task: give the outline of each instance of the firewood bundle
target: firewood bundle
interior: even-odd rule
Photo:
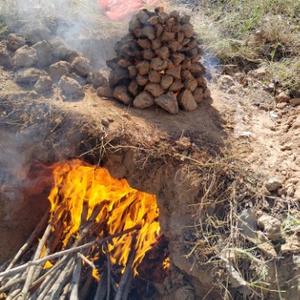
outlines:
[[[109,80],[110,86],[113,91],[113,97],[119,101],[127,105],[132,104],[135,108],[145,109],[155,104],[172,114],[177,114],[180,108],[186,111],[194,111],[202,101],[211,97],[204,78],[205,69],[199,61],[201,57],[201,52],[189,16],[181,16],[178,12],[174,11],[168,14],[161,8],[156,8],[153,13],[145,9],[138,12],[131,20],[129,24],[129,33],[121,40],[116,44],[115,49],[117,57],[107,62],[108,66],[112,69]]]

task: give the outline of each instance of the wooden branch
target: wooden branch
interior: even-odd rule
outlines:
[[[105,244],[106,257],[107,263],[107,289],[106,300],[109,300],[110,299],[111,283],[111,264],[110,257],[107,244]]]
[[[24,284],[20,297],[20,299],[24,299],[25,300],[27,297],[29,289],[31,284],[34,279],[35,271],[36,269],[34,264],[33,266],[29,267],[25,283]],[[34,255],[33,260],[37,260],[40,256],[43,248],[47,240],[52,228],[51,224],[48,224],[48,225],[43,235],[43,236],[39,242],[38,246]]]
[[[41,220],[32,233],[25,243],[19,250],[10,263],[6,269],[6,271],[10,270],[17,261],[31,245],[36,238],[37,238],[39,234],[46,224],[46,223],[48,219],[48,211],[42,218]]]
[[[82,260],[80,256],[78,254],[76,265],[74,270],[73,273],[71,285],[71,289],[70,300],[78,300],[79,298],[78,294],[79,290],[79,286],[81,271],[82,264]]]
[[[99,281],[96,292],[94,298],[94,300],[105,300],[107,292],[107,276],[103,276],[103,278]]]
[[[134,235],[132,238],[131,245],[131,249],[125,270],[125,271],[121,279],[119,286],[119,288],[115,297],[114,300],[126,300],[127,298],[128,297],[124,298],[125,294],[124,295],[125,291],[127,294],[128,296],[128,291],[126,292],[126,286],[128,290],[129,288],[131,288],[127,286],[129,280],[131,280],[132,272],[132,268],[136,252],[136,244],[135,246],[136,239]]]
[[[119,233],[117,233],[99,240],[97,240],[84,244],[80,246],[74,247],[66,250],[60,251],[42,258],[32,261],[30,261],[24,264],[6,271],[0,273],[0,279],[6,276],[12,275],[24,270],[28,268],[29,266],[42,264],[48,260],[52,260],[60,257],[65,255],[69,255],[91,247],[97,244],[99,245],[111,240],[114,238],[119,237],[121,236],[140,229],[140,226],[135,226],[131,228],[130,228]]]

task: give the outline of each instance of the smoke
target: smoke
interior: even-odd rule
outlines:
[[[113,46],[118,39],[124,34],[127,29],[127,20],[117,21],[109,19],[103,7],[96,0],[8,0],[0,3],[0,14],[5,20],[12,32],[17,32],[34,41],[45,39],[46,40],[60,39],[65,43],[67,47],[80,52],[91,60],[92,65],[96,68],[105,66],[106,60],[110,59],[114,56]]]

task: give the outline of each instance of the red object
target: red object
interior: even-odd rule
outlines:
[[[149,6],[157,4],[158,0],[105,0],[98,0],[98,2],[101,7],[105,12],[106,15],[112,20],[121,20],[129,16],[140,9],[144,8],[145,6]]]

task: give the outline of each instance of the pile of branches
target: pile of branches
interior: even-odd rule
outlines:
[[[176,10],[168,14],[161,8],[156,8],[154,12],[143,9],[134,16],[130,22],[129,27],[129,33],[120,41],[116,44],[115,49],[117,57],[107,63],[111,70],[109,81],[113,96],[117,100],[127,105],[132,105],[137,108],[144,109],[156,104],[163,109],[172,114],[177,114],[180,108],[189,112],[197,109],[198,105],[206,99],[210,99],[210,93],[208,89],[204,78],[205,68],[200,62],[201,54],[201,50],[198,44],[196,35],[190,22],[190,17],[185,15],[181,16]]]
[[[0,299],[36,299],[40,300],[49,299],[108,299],[112,298],[118,300],[127,299],[130,291],[133,277],[132,267],[136,252],[135,247],[135,236],[140,228],[136,226],[113,235],[109,235],[100,239],[97,234],[101,229],[95,221],[101,207],[96,207],[92,215],[81,227],[77,236],[70,240],[67,246],[58,251],[52,249],[57,249],[62,242],[59,238],[57,223],[54,227],[48,220],[48,212],[44,217],[28,239],[13,258],[0,267]],[[108,249],[111,239],[131,234],[132,239],[130,252],[125,270],[112,265]],[[64,228],[61,223],[60,230]]]

